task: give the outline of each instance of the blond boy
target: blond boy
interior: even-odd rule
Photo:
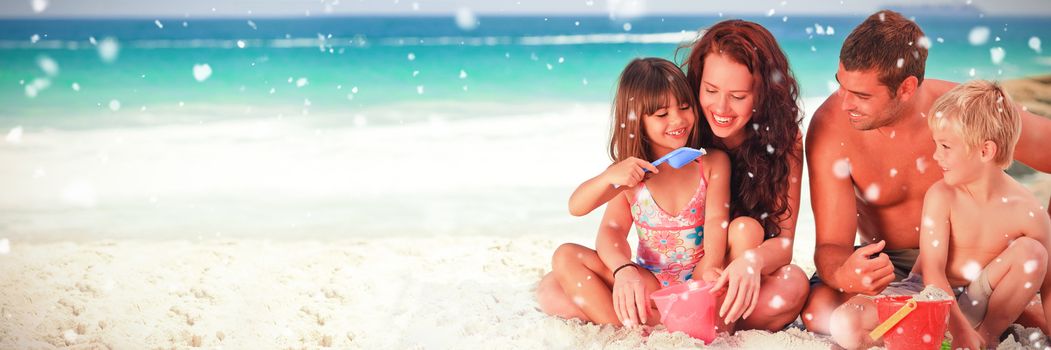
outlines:
[[[936,148],[933,158],[943,172],[943,178],[928,189],[924,199],[920,239],[920,263],[924,285],[934,285],[957,296],[957,303],[951,307],[949,330],[953,336],[953,348],[977,349],[997,345],[1000,336],[1034,298],[1039,289],[1045,317],[1051,314],[1051,272],[1048,268],[1048,256],[1051,250],[1051,220],[1033,194],[1003,171],[1010,164],[1021,126],[1020,118],[1009,98],[996,83],[976,80],[955,87],[935,101],[927,117]]]

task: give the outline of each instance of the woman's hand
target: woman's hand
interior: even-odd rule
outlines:
[[[711,268],[705,270],[702,274],[701,279],[702,281],[712,283],[714,284],[724,273],[723,269],[719,268]],[[714,292],[714,287],[713,290]]]
[[[630,187],[634,187],[639,183],[646,179],[645,169],[655,174],[658,173],[658,169],[650,163],[644,160],[634,157],[630,157],[614,164],[605,170],[602,175],[607,181],[615,187],[625,186]]]
[[[649,308],[648,298],[649,294],[644,283],[638,266],[623,268],[614,275],[613,296],[613,305],[618,318],[622,322],[624,326],[630,327],[647,323],[647,312]]]
[[[724,317],[724,323],[736,322],[741,317],[748,318],[758,303],[761,277],[762,263],[753,250],[749,250],[733,261],[727,266],[713,287],[713,292],[727,286],[726,296],[719,312],[719,317]]]

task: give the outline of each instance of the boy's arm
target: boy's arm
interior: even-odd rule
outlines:
[[[612,199],[629,188],[633,187],[643,180],[645,174],[643,169],[648,170],[653,173],[657,173],[658,169],[648,162],[631,156],[631,158],[614,164],[600,174],[586,181],[575,190],[569,200],[569,212],[575,216],[584,216]]]
[[[953,295],[953,291],[946,275],[946,268],[948,257],[951,229],[949,221],[949,193],[950,189],[942,180],[929,187],[924,199],[920,235],[920,252],[919,256],[923,278],[925,285],[933,285],[942,289],[949,295]],[[969,323],[957,303],[953,303],[950,308],[950,318],[949,322],[950,332],[957,336],[965,329],[960,327],[971,328]]]
[[[703,244],[705,254],[695,268],[693,273],[694,279],[702,279],[705,272],[717,268],[723,268],[722,263],[725,258],[727,243],[727,227],[729,220],[729,209],[731,169],[729,158],[724,152],[712,149],[706,157],[705,167],[708,171],[705,208],[705,218]]]

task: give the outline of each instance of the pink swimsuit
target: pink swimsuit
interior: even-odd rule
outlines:
[[[629,193],[628,197],[634,222],[639,238],[636,262],[652,272],[664,287],[681,283],[691,279],[694,268],[704,254],[702,242],[706,193],[706,184],[703,174],[703,168],[699,167],[701,178],[695,193],[683,210],[674,216],[666,212],[656,204],[644,183],[637,189]]]

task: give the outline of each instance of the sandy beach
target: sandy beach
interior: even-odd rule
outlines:
[[[542,349],[659,349],[706,348],[682,333],[669,333],[662,329],[616,329],[546,316],[538,310],[532,294],[537,280],[546,269],[550,252],[560,242],[542,237],[499,239],[488,237],[353,240],[330,242],[309,241],[225,240],[142,242],[138,241],[73,243],[12,244],[8,253],[0,257],[0,349],[166,349],[189,348],[226,349],[437,349],[460,348]],[[718,338],[708,349],[831,349],[828,339],[795,328],[776,333],[749,331]],[[1000,348],[1018,348],[1018,343],[1008,342]]]
[[[0,349],[169,349],[184,348],[233,349],[308,349],[313,348],[398,349],[495,348],[504,349],[654,349],[703,348],[703,344],[680,333],[671,334],[662,329],[616,329],[549,317],[538,310],[533,294],[537,281],[549,268],[550,254],[561,242],[572,241],[592,245],[594,233],[589,229],[564,236],[559,232],[528,235],[444,235],[421,232],[395,237],[367,235],[351,239],[311,236],[274,239],[245,237],[227,238],[210,236],[187,240],[169,239],[52,239],[38,241],[0,237]],[[775,333],[749,331],[719,338],[708,347],[718,349],[822,349],[834,347],[826,338],[795,328]],[[813,220],[808,201],[803,201],[794,262],[812,274]],[[1048,344],[1041,334],[1020,330],[1022,344],[1009,340],[999,348],[1043,348]],[[1051,182],[1046,174],[1026,175],[1025,182],[1045,200],[1051,193]],[[1047,98],[1016,96],[1022,104]],[[1047,80],[1034,80],[1049,91]],[[597,221],[593,214],[582,221]]]

